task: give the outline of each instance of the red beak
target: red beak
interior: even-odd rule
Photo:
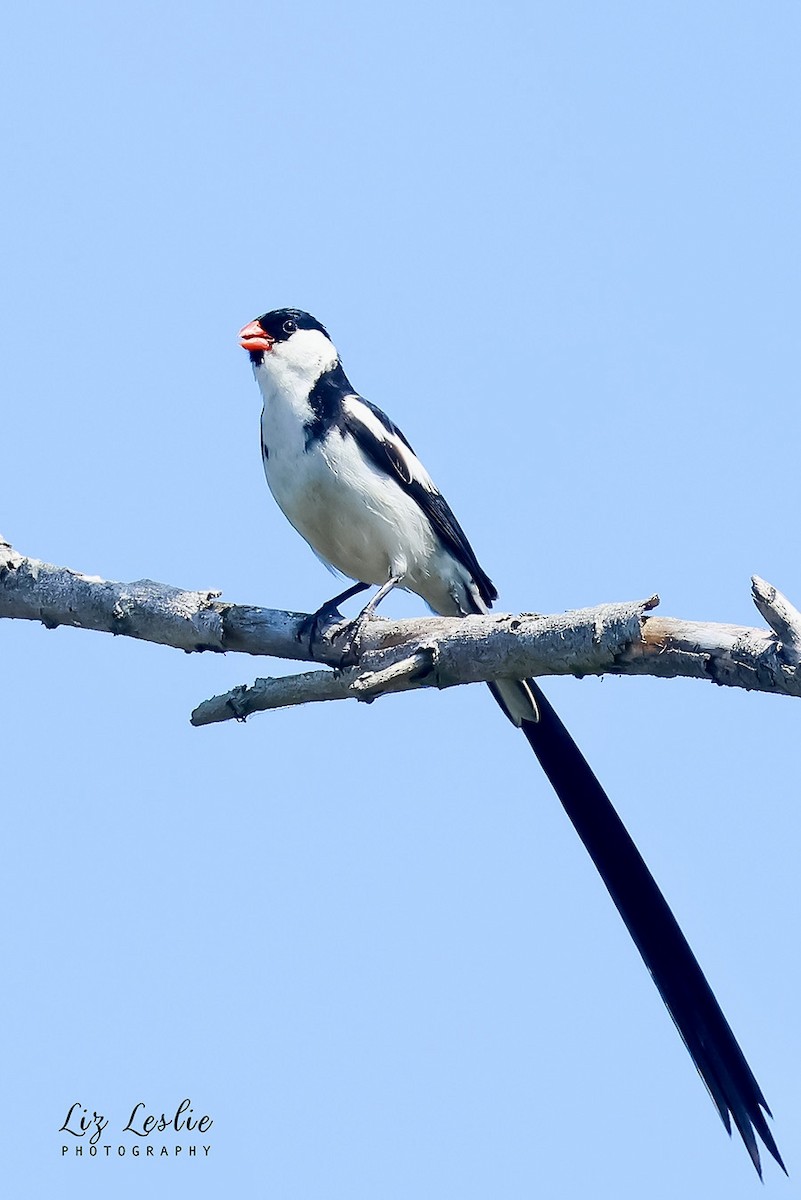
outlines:
[[[239,345],[249,351],[268,351],[272,349],[274,339],[265,332],[257,320],[253,320],[242,328],[239,332]]]

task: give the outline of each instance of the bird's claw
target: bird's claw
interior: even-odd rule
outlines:
[[[315,644],[321,639],[327,626],[334,623],[340,623],[345,620],[337,605],[324,605],[313,614],[308,616],[301,622],[296,635],[298,642],[307,641],[309,652],[313,654]]]
[[[344,670],[356,666],[359,661],[361,653],[361,641],[367,621],[361,614],[345,628],[342,635],[346,638],[339,664],[339,669]]]

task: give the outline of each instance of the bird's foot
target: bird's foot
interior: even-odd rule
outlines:
[[[368,612],[362,612],[343,630],[342,635],[345,639],[338,669],[343,670],[356,666],[359,661],[361,653],[361,643],[364,632],[372,614]]]
[[[335,602],[329,602],[303,620],[300,625],[296,637],[299,642],[307,642],[310,654],[314,653],[315,644],[321,640],[328,626],[337,623],[342,623],[345,619]]]
[[[344,618],[338,607],[340,603],[367,589],[369,584],[359,581],[341,593],[330,599],[313,614],[303,620],[300,625],[297,634],[297,640],[301,642],[308,638],[309,655],[314,656],[314,644],[323,637],[330,625],[344,622]]]
[[[351,624],[343,631],[346,641],[340,663],[340,670],[356,665],[359,661],[361,653],[361,643],[364,632],[373,616],[377,607],[388,594],[400,583],[403,576],[397,574],[390,577],[380,588]],[[362,589],[368,585],[359,584],[357,588]]]

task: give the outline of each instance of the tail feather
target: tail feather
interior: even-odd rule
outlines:
[[[786,1169],[763,1113],[771,1115],[759,1086],[692,951],[654,879],[621,820],[568,731],[536,683],[528,679],[524,693],[509,690],[522,685],[490,684],[494,696],[512,722],[519,724],[601,876],[636,945],[703,1080],[727,1130],[731,1132],[730,1113],[761,1178],[762,1171],[754,1130],[785,1173]],[[515,704],[519,710],[528,695],[536,708],[537,719],[515,720]]]
[[[535,722],[539,721],[539,709],[532,689],[528,681],[508,681],[504,680],[490,683],[488,685],[495,699],[508,718],[516,727],[521,728],[524,721]]]

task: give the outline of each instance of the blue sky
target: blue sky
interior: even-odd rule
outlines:
[[[228,600],[309,611],[333,591],[331,579],[273,506],[260,473],[257,390],[235,332],[256,314],[287,303],[309,309],[330,327],[353,383],[401,425],[454,507],[509,610],[551,611],[660,592],[664,614],[757,625],[748,579],[756,571],[801,602],[798,544],[799,12],[796,5],[583,3],[273,5],[30,3],[6,14],[0,55],[4,179],[2,341],[5,385],[0,530],[22,552],[107,577],[221,588]],[[479,689],[261,716],[242,726],[190,729],[187,715],[199,700],[277,668],[245,659],[195,656],[96,634],[3,622],[0,714],[5,744],[3,1174],[15,1196],[344,1198],[753,1196],[758,1185],[742,1146],[729,1142],[618,916],[530,754]],[[547,687],[627,822],[698,955],[775,1113],[774,1131],[792,1176],[801,1171],[798,705],[677,680],[554,680]],[[208,1160],[62,1159],[60,1125],[73,1101],[107,1115],[115,1148],[134,1103],[169,1112],[185,1097],[213,1119]],[[387,612],[420,613],[416,598],[398,596]],[[768,1162],[770,1192],[788,1185]]]

